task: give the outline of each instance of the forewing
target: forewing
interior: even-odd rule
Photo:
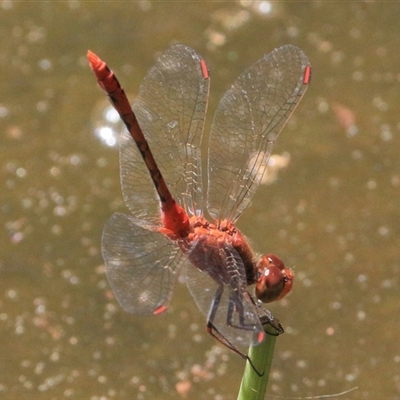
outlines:
[[[208,210],[213,217],[221,220],[227,218],[232,221],[236,220],[249,203],[262,177],[262,173],[270,155],[276,139],[305,92],[309,80],[310,64],[304,53],[299,49],[291,45],[285,45],[264,56],[245,71],[225,94],[219,104],[213,120],[210,139],[208,171],[209,175],[208,202]]]
[[[244,267],[241,259],[238,253],[231,246],[224,244],[225,247],[220,249],[221,258],[221,262],[219,266],[219,271],[209,270],[211,264],[205,265],[203,271],[197,268],[187,259],[185,262],[185,273],[187,286],[198,307],[208,319],[215,310],[215,314],[211,322],[222,336],[235,346],[243,347],[247,347],[251,344],[258,344],[259,333],[263,334],[264,331],[259,318],[256,307],[251,300],[246,288],[247,286]],[[215,304],[215,297],[220,285],[224,289],[219,304]],[[216,274],[220,276],[216,280],[210,276]],[[231,318],[227,317],[231,311]],[[194,254],[197,249],[193,249]]]
[[[201,169],[201,154],[200,149],[209,89],[209,81],[204,62],[196,52],[190,48],[182,45],[174,45],[161,56],[145,77],[133,106],[136,117],[162,174],[172,194],[189,213],[193,214],[202,206]],[[125,201],[132,214],[143,221],[142,226],[160,224],[159,202],[147,170],[136,146],[128,132],[124,131],[121,138],[120,158],[121,183]]]
[[[108,280],[117,300],[125,311],[135,314],[152,314],[163,306],[167,307],[171,297],[177,271],[179,267],[182,254],[174,243],[159,233],[150,231],[142,228],[136,224],[136,220],[130,216],[120,213],[115,213],[105,225],[102,238],[102,253],[105,261]]]

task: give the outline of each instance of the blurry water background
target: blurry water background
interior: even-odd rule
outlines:
[[[204,319],[184,285],[177,284],[172,305],[166,313],[153,318],[127,315],[114,300],[106,279],[100,247],[103,224],[115,210],[125,210],[119,187],[118,154],[115,132],[120,129],[89,69],[85,55],[89,48],[108,61],[133,99],[143,77],[160,53],[177,41],[193,47],[208,61],[212,79],[209,119],[221,95],[245,68],[275,47],[289,43],[301,47],[313,65],[312,85],[279,139],[275,151],[289,153],[291,162],[272,185],[260,187],[253,201],[238,224],[258,252],[275,252],[296,269],[296,284],[290,297],[269,307],[286,327],[286,333],[278,338],[268,396],[299,397],[331,394],[358,387],[340,399],[400,399],[400,324],[399,320],[400,226],[400,121],[399,3],[393,2],[274,2],[245,0],[225,2],[149,1],[115,2],[49,1],[0,1],[0,176],[1,182],[0,223],[0,398],[5,399],[180,399],[235,399],[245,362],[205,334]]]

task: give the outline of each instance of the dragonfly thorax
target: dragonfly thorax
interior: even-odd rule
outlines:
[[[230,279],[229,272],[220,267],[226,264],[224,258],[232,256],[237,258],[237,262],[244,266],[247,286],[256,283],[256,266],[253,257],[252,251],[244,235],[230,222],[226,220],[211,223],[201,216],[193,216],[190,218],[191,232],[186,240],[196,245],[191,248],[189,258],[192,263],[199,269],[206,272],[218,282],[225,283]]]

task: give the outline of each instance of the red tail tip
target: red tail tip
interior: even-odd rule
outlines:
[[[87,58],[89,62],[90,66],[92,70],[96,70],[101,66],[102,62],[102,61],[96,54],[89,50],[88,50],[87,54]]]

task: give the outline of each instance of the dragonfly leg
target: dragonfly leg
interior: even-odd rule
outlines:
[[[238,293],[233,291],[231,292],[228,311],[227,316],[227,324],[234,328],[245,330],[254,330],[256,327],[256,325],[251,323],[246,323],[245,318],[245,313],[243,305],[243,301],[238,298]],[[234,322],[233,314],[235,310],[238,315],[238,324]],[[249,299],[255,305],[256,305],[252,297],[247,293],[244,296]],[[271,316],[273,319],[272,313]]]
[[[243,305],[243,301],[235,301],[234,297],[237,296],[237,292],[232,292],[228,310],[227,317],[227,324],[232,327],[239,329],[248,330],[254,330],[255,326],[251,324],[245,322]],[[263,326],[265,332],[273,336],[277,336],[284,333],[284,329],[278,319],[273,316],[271,312],[263,307],[259,302],[255,302],[252,296],[248,293],[246,293],[246,297],[257,307],[258,311],[258,315]],[[234,323],[233,318],[233,312],[236,310],[239,320],[238,325]]]
[[[216,327],[213,322],[216,315],[221,298],[224,290],[223,285],[220,285],[217,290],[212,303],[208,317],[206,328],[208,333],[221,343],[232,351],[237,354],[250,363],[251,366],[256,373],[260,378],[265,373],[260,373],[255,366],[249,356],[241,351],[226,338]],[[231,305],[227,313],[232,315],[233,311],[229,310],[232,308]]]
[[[214,324],[214,320],[221,300],[224,288],[223,285],[218,286],[218,287],[211,306],[208,317],[207,322],[206,328],[208,333],[219,341],[227,347],[238,354],[244,358],[247,358],[247,356],[239,350],[225,337],[219,331]]]
[[[253,329],[246,325],[244,318],[244,314],[243,305],[241,301],[236,301],[234,297],[238,297],[236,292],[232,292],[230,296],[229,305],[227,316],[227,324],[232,327],[246,330],[250,330]],[[236,310],[239,320],[239,325],[234,324],[233,319],[233,312]]]
[[[277,336],[284,333],[284,329],[278,319],[274,317],[270,311],[266,309],[259,303],[254,302],[254,299],[250,296],[253,302],[259,310],[259,314],[260,320],[263,326],[266,333],[271,335],[273,336]]]

